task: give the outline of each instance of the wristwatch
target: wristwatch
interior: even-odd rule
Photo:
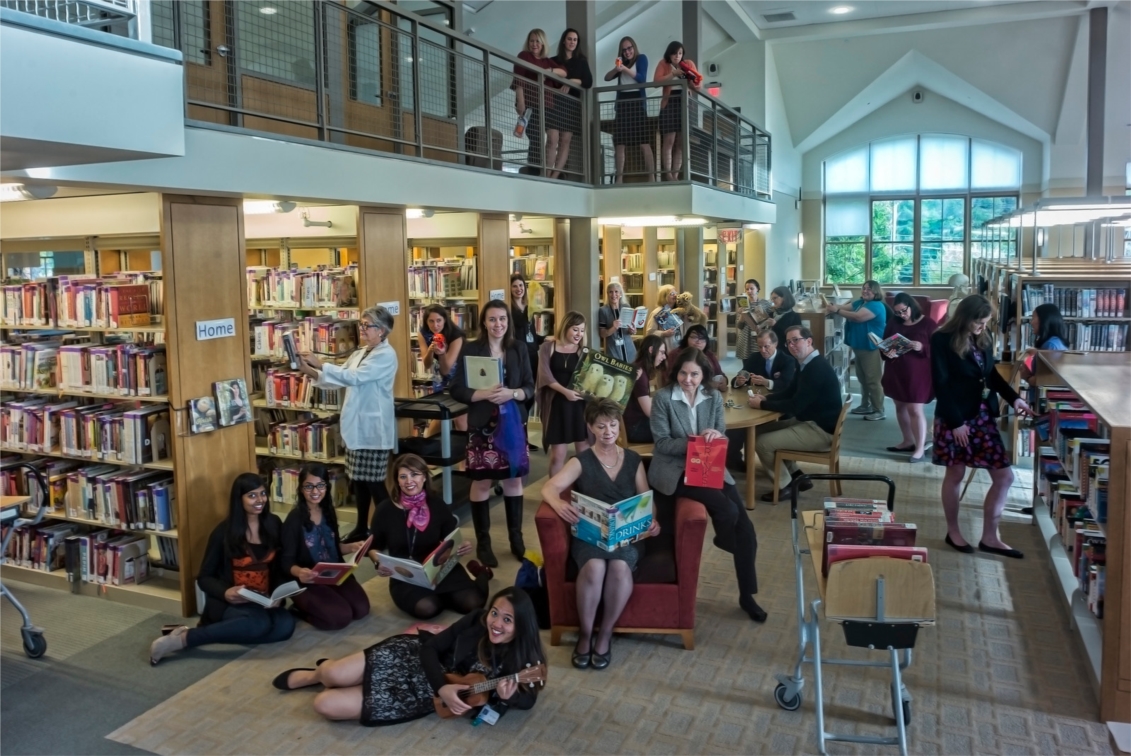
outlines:
[[[515,390],[512,392],[513,398],[516,401],[520,400],[518,398],[518,390]]]

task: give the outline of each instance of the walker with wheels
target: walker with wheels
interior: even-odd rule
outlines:
[[[11,540],[17,529],[34,525],[42,521],[48,505],[49,489],[40,471],[28,463],[20,463],[8,469],[13,471],[24,467],[34,476],[36,483],[34,489],[39,495],[40,500],[33,517],[29,518],[21,517],[21,507],[31,500],[31,496],[4,496],[0,504],[0,525],[9,526],[0,544],[0,554],[6,555]],[[43,629],[32,624],[28,611],[0,580],[0,595],[8,600],[22,616],[22,625],[20,630],[26,655],[33,659],[42,657],[46,653],[47,645]]]
[[[830,566],[827,579],[822,574],[824,542],[824,511],[803,511],[803,527],[798,526],[797,485],[791,486],[791,522],[797,584],[797,607],[800,651],[792,675],[779,674],[773,696],[780,707],[793,712],[802,705],[802,664],[812,663],[814,671],[818,746],[821,754],[826,754],[826,740],[882,745],[898,745],[903,756],[908,754],[907,727],[911,714],[911,698],[900,673],[910,665],[918,628],[935,624],[935,590],[932,570],[928,563],[881,557],[875,557],[837,562]],[[897,730],[896,738],[831,733],[825,731],[822,664],[890,668],[892,708]],[[885,661],[871,661],[823,658],[820,643],[820,608],[824,602],[824,619],[840,623],[849,646],[888,652]],[[852,474],[803,475],[799,480],[873,481],[888,484],[887,509],[894,512],[895,483],[885,476]],[[803,557],[811,557],[820,597],[807,602],[805,594]],[[812,656],[806,653],[811,642]]]

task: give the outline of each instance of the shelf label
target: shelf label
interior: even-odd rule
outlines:
[[[236,333],[235,321],[234,318],[219,319],[203,321],[196,321],[196,336],[197,340],[207,340],[230,337],[234,337]]]
[[[652,272],[654,273],[649,273],[648,278],[648,280],[653,281],[655,281],[657,277],[656,273]]]
[[[378,306],[384,307],[392,316],[400,316],[400,302],[396,301],[390,301],[388,302],[379,302]]]
[[[494,289],[489,291],[489,300],[505,301],[505,289]]]

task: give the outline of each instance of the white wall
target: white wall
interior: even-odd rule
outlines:
[[[801,214],[796,205],[797,197],[776,191],[773,198],[777,213],[776,220],[771,227],[765,230],[766,250],[765,281],[763,281],[763,291],[767,292],[774,287],[787,284],[789,280],[801,278],[801,253],[797,244],[797,238],[800,231]]]
[[[796,149],[783,99],[776,61],[773,48],[766,49],[764,85],[765,97],[765,128],[771,135],[772,178],[774,193],[781,191],[799,198],[802,184],[802,162],[801,155]]]
[[[477,40],[514,55],[522,51],[528,32],[536,27],[545,30],[550,43],[550,55],[556,54],[557,42],[566,27],[565,3],[561,0],[495,0],[476,13],[470,11],[465,7],[463,13],[463,31]]]
[[[3,203],[3,222],[0,226],[0,239],[20,239],[46,237],[76,237],[105,235],[156,234],[160,232],[161,201],[157,193],[135,193]]]

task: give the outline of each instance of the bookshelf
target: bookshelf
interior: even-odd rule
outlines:
[[[1063,601],[1088,659],[1088,672],[1097,691],[1100,720],[1110,724],[1126,720],[1131,709],[1131,598],[1128,593],[1131,582],[1131,520],[1126,509],[1131,491],[1131,404],[1127,399],[1128,377],[1131,373],[1131,355],[1125,353],[1098,353],[1040,352],[1034,363],[1033,385],[1044,387],[1062,387],[1067,395],[1092,418],[1090,431],[1068,432],[1060,427],[1073,412],[1057,409],[1050,413],[1049,439],[1035,469],[1033,497],[1034,520],[1048,546],[1059,599]],[[1105,438],[1108,449],[1106,508],[1100,503],[1102,470],[1099,464],[1084,469],[1079,452],[1069,455],[1072,436]],[[1096,601],[1102,595],[1102,616],[1097,616]],[[1071,501],[1076,500],[1075,517],[1070,516]],[[1088,508],[1089,519],[1080,513],[1080,507]],[[1102,570],[1103,584],[1095,579]],[[1102,548],[1102,561],[1095,557]]]
[[[477,240],[473,238],[454,239],[410,240],[410,259],[408,270],[408,313],[412,391],[416,397],[432,394],[432,376],[424,367],[419,334],[424,327],[424,313],[428,306],[438,303],[448,309],[454,324],[463,330],[468,338],[474,338],[477,331],[480,303],[478,276]]]
[[[654,282],[648,280],[643,237],[632,239],[621,236],[620,257],[621,281],[625,294],[625,300],[632,307],[646,306],[650,308],[655,306],[655,287]],[[650,289],[653,293],[650,300],[646,294]]]
[[[522,273],[527,282],[530,313],[536,333],[542,337],[553,335],[557,325],[568,311],[565,299],[555,286],[555,282],[565,281],[567,276],[562,267],[562,257],[555,254],[553,239],[512,239],[511,273]]]
[[[717,241],[705,241],[703,245],[704,277],[701,306],[708,318],[707,328],[708,332],[708,347],[722,359],[726,354],[721,350],[726,344],[725,338],[720,341],[719,334],[725,333],[727,317],[720,300],[721,293],[725,291],[725,264],[720,265],[720,256]]]
[[[813,343],[833,368],[841,387],[842,395],[848,395],[850,355],[849,349],[844,342],[845,320],[842,315],[822,312],[798,312],[802,325],[810,329],[813,335]]]

